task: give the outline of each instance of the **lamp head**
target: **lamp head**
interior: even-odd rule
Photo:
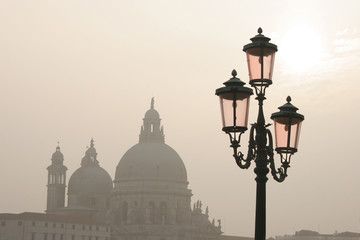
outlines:
[[[297,113],[298,108],[291,104],[291,98],[289,95],[287,98],[287,103],[278,108],[280,111],[272,114],[270,118],[274,120],[276,146],[275,150],[279,153],[288,153],[292,154],[296,152],[298,147],[299,140],[302,121],[304,120],[304,115]]]
[[[246,52],[250,83],[253,86],[264,86],[266,87],[272,84],[273,66],[274,68],[275,52],[277,51],[277,47],[275,44],[269,43],[270,39],[262,34],[262,30],[260,27],[258,30],[258,35],[250,39],[252,42],[248,44],[243,47],[243,51]]]
[[[232,72],[232,78],[222,84],[226,86],[216,89],[215,95],[219,96],[223,127],[222,130],[227,133],[232,132],[243,132],[247,130],[250,97],[253,93],[251,88],[244,87],[245,83],[236,77],[237,73],[235,69]]]

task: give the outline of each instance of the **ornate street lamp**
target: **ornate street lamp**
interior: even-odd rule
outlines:
[[[281,168],[275,168],[272,134],[268,128],[271,124],[265,124],[265,120],[263,112],[263,102],[265,98],[266,89],[272,84],[272,78],[275,56],[277,50],[277,46],[269,42],[270,38],[264,36],[260,27],[258,33],[255,37],[251,38],[252,42],[244,46],[243,50],[246,52],[250,80],[250,84],[255,90],[256,96],[259,106],[257,121],[256,123],[251,124],[248,151],[246,157],[239,149],[241,136],[247,129],[250,96],[254,93],[251,89],[243,86],[246,84],[236,77],[237,73],[234,69],[232,73],[232,78],[224,83],[225,87],[222,87],[216,90],[216,95],[219,95],[223,127],[222,130],[229,135],[231,144],[234,151],[233,155],[238,166],[243,169],[249,168],[251,161],[255,161],[255,169],[257,186],[256,203],[255,236],[255,240],[265,240],[266,234],[266,189],[267,175],[270,170],[273,177],[276,181],[281,182],[287,177],[287,169],[289,168],[291,156],[297,151],[301,126],[304,116],[296,112],[298,108],[291,104],[291,98],[287,96],[287,103],[278,108],[280,111],[272,114],[270,118],[274,120],[275,132],[275,140],[276,146],[275,151],[280,155],[281,161]]]
[[[238,132],[242,133],[247,130],[248,119],[249,105],[250,95],[254,94],[253,93],[252,89],[243,86],[246,84],[236,77],[237,73],[234,69],[232,72],[232,76],[228,81],[224,82],[225,87],[220,88],[216,90],[216,95],[220,96],[220,101],[221,113],[222,117],[223,129],[221,129],[227,133],[232,132]]]

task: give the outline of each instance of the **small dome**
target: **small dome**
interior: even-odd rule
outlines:
[[[115,181],[131,179],[159,179],[170,180],[187,183],[187,175],[185,166],[182,160],[176,151],[166,144],[163,143],[148,142],[144,143],[138,143],[128,150],[121,159],[116,169]]]
[[[160,117],[158,112],[154,109],[149,109],[145,114],[145,118],[148,119],[159,119],[159,117]]]
[[[94,146],[94,141],[95,140],[91,139],[90,146],[85,153],[85,155],[82,159],[81,163],[81,167],[76,170],[72,175],[69,181],[69,185],[68,190],[69,195],[75,194],[83,195],[81,194],[90,195],[106,195],[110,194],[113,186],[111,178],[107,171],[100,167],[97,158],[97,154],[96,150]]]
[[[62,164],[62,163],[64,159],[64,157],[60,150],[60,147],[58,146],[57,145],[56,150],[53,154],[51,160],[54,162],[52,163],[58,164]]]
[[[106,195],[110,194],[113,186],[111,177],[106,170],[97,165],[90,165],[88,166],[83,166],[76,170],[72,175],[69,181],[68,192],[70,194],[79,194],[100,195]]]
[[[145,118],[143,119],[160,119],[159,113],[154,109],[154,98],[152,98],[151,101],[151,106],[149,110],[145,113]]]

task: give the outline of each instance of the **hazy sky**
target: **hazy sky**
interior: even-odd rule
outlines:
[[[179,153],[187,167],[189,187],[193,192],[193,201],[200,200],[210,209],[210,218],[220,218],[226,235],[254,236],[255,177],[253,166],[247,170],[240,170],[233,160],[228,138],[221,130],[219,103],[213,92],[231,77],[231,71],[235,68],[243,81],[248,82],[246,60],[242,48],[257,32],[259,26],[278,46],[272,86],[268,90],[265,105],[266,120],[270,122],[270,116],[291,94],[293,104],[305,115],[298,152],[292,160],[288,178],[280,185],[270,177],[267,186],[267,237],[293,233],[304,228],[330,234],[336,231],[360,231],[360,160],[358,150],[360,112],[360,2],[356,0],[327,1],[305,0],[298,1],[184,0],[91,0],[32,1],[0,0],[0,212],[44,211],[46,206],[47,167],[59,140],[68,170],[68,179],[79,166],[90,139],[94,138],[100,164],[113,178],[118,161],[130,147],[137,143],[144,114],[149,108],[151,97],[155,97],[155,107],[160,113],[167,143]],[[249,122],[255,122],[257,113],[256,100],[252,99]],[[244,135],[242,143],[246,147],[248,134]]]

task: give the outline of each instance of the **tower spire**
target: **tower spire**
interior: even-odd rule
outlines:
[[[151,109],[154,109],[154,97],[152,97],[151,102]]]

